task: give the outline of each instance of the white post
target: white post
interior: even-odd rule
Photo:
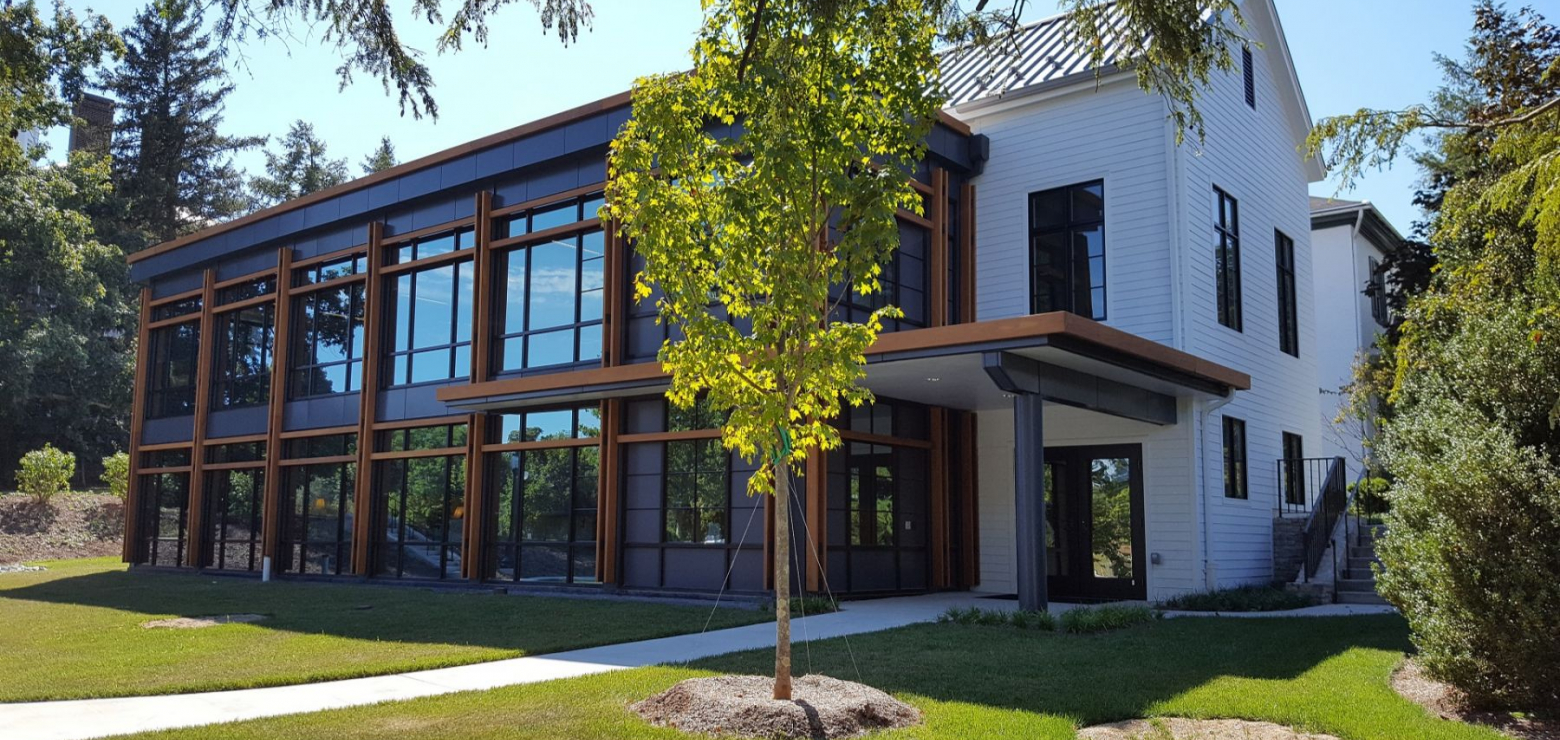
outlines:
[[[267,583],[271,580],[272,564],[272,560],[271,556],[264,556],[262,562],[262,569],[261,574],[263,583]]]

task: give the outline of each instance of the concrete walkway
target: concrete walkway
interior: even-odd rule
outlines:
[[[579,650],[407,673],[292,686],[186,694],[65,701],[0,704],[0,740],[77,740],[144,731],[186,727],[316,711],[553,680],[661,664],[685,662],[727,653],[774,646],[774,623],[761,623],[742,627]],[[965,592],[845,603],[842,611],[793,620],[792,638],[798,642],[885,630],[935,619],[950,607],[975,605],[998,609],[1014,609],[1017,602],[983,599]]]
[[[267,688],[171,695],[28,703],[0,703],[0,740],[81,740],[135,732],[195,726],[325,710],[583,676],[638,667],[685,662],[740,651],[774,646],[774,623],[762,623],[723,630],[447,668],[328,682]],[[840,612],[794,619],[792,636],[798,642],[875,632],[934,620],[950,608],[972,606],[1003,611],[1017,609],[1017,602],[968,593],[946,593],[845,603]],[[1240,617],[1245,618],[1322,617],[1393,613],[1390,607],[1363,605],[1324,605],[1289,611],[1249,613],[1165,612],[1165,617]],[[1051,604],[1053,614],[1077,607],[1070,604]]]

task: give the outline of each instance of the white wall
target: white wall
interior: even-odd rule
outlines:
[[[1344,457],[1349,464],[1349,480],[1353,480],[1359,471],[1360,445],[1346,426],[1334,431],[1332,423],[1343,399],[1339,390],[1352,381],[1352,366],[1359,353],[1372,350],[1380,327],[1371,315],[1370,298],[1362,293],[1370,274],[1369,259],[1383,260],[1383,254],[1366,237],[1355,235],[1352,226],[1341,224],[1311,231],[1314,268],[1313,293],[1319,330],[1317,339],[1318,387],[1318,416],[1324,432],[1323,444],[1307,449],[1307,455]]]
[[[1203,444],[1204,494],[1209,519],[1210,587],[1223,587],[1268,581],[1272,575],[1272,520],[1278,504],[1277,460],[1282,456],[1282,432],[1301,433],[1308,454],[1323,447],[1323,436],[1317,409],[1317,331],[1312,291],[1304,289],[1313,282],[1307,179],[1278,91],[1268,52],[1255,52],[1256,109],[1246,106],[1240,70],[1217,76],[1199,104],[1206,121],[1206,138],[1200,146],[1193,140],[1177,151],[1184,289],[1181,305],[1186,351],[1252,375],[1252,389],[1237,393],[1233,401],[1213,413],[1199,433]],[[1238,200],[1244,321],[1241,333],[1221,325],[1217,315],[1214,232],[1215,184]],[[1295,250],[1300,356],[1296,358],[1279,350],[1275,229],[1292,238]],[[1228,414],[1246,421],[1249,500],[1226,498],[1223,494],[1222,455],[1222,417]]]

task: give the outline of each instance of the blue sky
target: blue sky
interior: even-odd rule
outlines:
[[[232,70],[236,91],[230,96],[225,126],[232,134],[283,134],[291,121],[300,117],[313,123],[335,157],[348,157],[355,177],[360,171],[356,165],[384,134],[392,138],[402,162],[627,89],[636,76],[686,68],[688,49],[699,21],[698,0],[593,0],[597,17],[593,28],[567,49],[542,31],[527,3],[519,3],[498,14],[488,49],[470,45],[461,54],[433,55],[434,28],[408,23],[404,36],[428,49],[441,113],[438,121],[400,116],[397,103],[376,81],[360,78],[351,88],[337,90],[338,51],[298,28],[293,39],[247,43]],[[1276,0],[1313,118],[1349,112],[1363,106],[1393,108],[1423,101],[1440,80],[1431,59],[1433,51],[1460,56],[1471,20],[1471,0]],[[1419,215],[1411,203],[1416,171],[1406,160],[1389,171],[1371,173],[1343,198],[1372,200],[1406,234]],[[118,26],[127,25],[143,2],[128,0],[68,0],[75,8],[96,7]],[[1528,0],[1553,20],[1560,20],[1560,0]],[[1054,0],[1035,0],[1025,20],[1035,20],[1052,11]],[[256,151],[241,156],[240,163],[254,173],[263,168],[263,157]],[[1313,194],[1334,195],[1335,183],[1313,185]],[[56,131],[49,139],[62,150],[64,135]]]

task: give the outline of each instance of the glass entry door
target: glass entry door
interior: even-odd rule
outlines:
[[[1146,598],[1146,573],[1144,551],[1141,454],[1141,445],[1082,446],[1045,448],[1046,537],[1049,597],[1054,600],[1141,600]]]

